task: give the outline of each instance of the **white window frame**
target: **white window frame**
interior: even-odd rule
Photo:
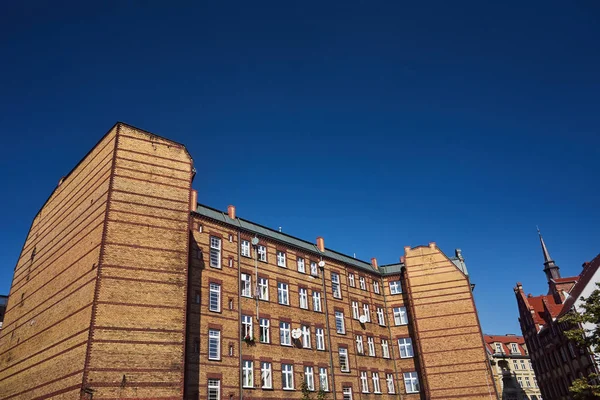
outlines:
[[[334,298],[341,299],[342,297],[341,293],[340,280],[339,274],[334,272],[331,272],[331,277],[332,293]]]
[[[397,307],[393,308],[394,321],[396,326],[405,325],[409,324],[408,323],[408,318],[407,314],[406,307],[400,306],[402,307]]]
[[[338,350],[339,361],[340,365],[340,370],[343,372],[350,372],[349,360],[348,356],[348,352],[347,348],[341,347]]]
[[[527,388],[531,388],[531,382],[529,377],[527,375],[525,378],[525,384]]]
[[[241,296],[251,298],[252,296],[252,278],[250,274],[242,273],[241,274],[241,282],[240,286],[241,292]]]
[[[414,356],[414,350],[412,344],[412,339],[410,338],[401,338],[397,340],[399,341],[398,342],[400,354],[400,358],[413,358]]]
[[[282,282],[278,282],[278,303],[284,305],[289,305],[289,285],[286,283]]]
[[[292,364],[282,364],[282,389],[285,390],[294,390],[294,373],[293,369],[294,369]]]
[[[349,273],[348,278],[350,288],[351,287],[355,287],[355,277],[353,273]]]
[[[387,339],[381,339],[382,353],[383,358],[389,359],[390,358],[389,347],[389,343]]]
[[[495,343],[496,354],[497,353],[503,353],[502,344],[500,343]]]
[[[343,400],[353,400],[352,388],[350,387],[343,387],[342,390],[343,396]]]
[[[261,387],[264,389],[271,389],[273,388],[272,381],[272,363],[270,362],[261,362]]]
[[[277,261],[277,265],[280,267],[287,268],[286,257],[286,253],[283,251],[277,250],[276,253]]]
[[[387,386],[388,394],[395,394],[395,386],[393,374],[389,373],[387,374],[386,375],[386,382]]]
[[[374,357],[376,356],[375,347],[374,337],[367,337],[367,342],[368,346],[369,356]]]
[[[363,315],[365,315],[367,320],[367,322],[371,322],[371,320],[370,309],[369,304],[363,303]]]
[[[246,315],[242,315],[242,339],[248,336],[248,337],[253,338],[253,320],[252,316]]]
[[[209,311],[216,312],[221,312],[221,285],[217,283],[209,282]],[[216,302],[216,307],[215,305]]]
[[[310,327],[306,325],[302,325],[301,328],[302,336],[302,344],[303,348],[311,348],[311,342]]]
[[[404,372],[403,375],[405,386],[406,393],[419,393],[420,391],[420,386],[419,384],[417,372]]]
[[[393,295],[401,294],[402,292],[402,290],[401,281],[397,280],[398,281],[391,281],[389,282],[390,288],[390,294]]]
[[[378,323],[380,326],[386,326],[385,319],[385,314],[383,308],[379,307],[377,307],[377,311]]]
[[[378,372],[372,372],[373,390],[374,393],[377,394],[381,394],[381,390],[379,374]]]
[[[291,326],[290,322],[280,321],[279,327],[280,333],[280,344],[286,346],[290,346],[292,345],[291,340]]]
[[[325,350],[324,328],[317,328],[315,329],[316,335],[316,349],[319,350]]]
[[[253,361],[249,360],[245,360],[243,361],[242,370],[242,377],[243,387],[246,388],[253,388],[254,386],[253,365]]]
[[[319,367],[319,386],[321,390],[325,392],[329,392],[328,376],[328,372],[327,368],[323,367]]]
[[[259,323],[259,341],[262,343],[270,343],[270,320],[266,318],[260,318]]]
[[[310,274],[313,276],[318,276],[318,266],[317,262],[313,261],[311,261],[310,266]]]
[[[213,268],[217,268],[221,269],[222,267],[221,263],[222,263],[221,249],[222,247],[222,239],[215,236],[210,236],[209,241],[209,248],[210,246],[209,255],[209,265]]]
[[[357,354],[364,355],[364,346],[363,342],[362,335],[356,335],[355,341],[356,343],[356,348]]]
[[[256,248],[258,261],[267,262],[268,262],[267,254],[267,250],[266,246],[262,245],[258,245],[257,248]]]
[[[361,291],[362,290],[366,290],[366,282],[365,277],[359,276],[359,282]]]
[[[268,301],[269,301],[269,295],[268,278],[260,277],[258,277],[258,296],[259,300]]]
[[[304,377],[307,387],[308,391],[314,391],[315,389],[314,374],[314,367],[310,366],[305,366],[304,369]]]
[[[308,290],[305,288],[299,288],[299,305],[301,309],[308,309],[308,298],[307,300],[308,294]]]
[[[361,371],[360,374],[361,392],[364,393],[370,393],[369,389],[368,380],[368,375],[367,371]]]
[[[298,272],[303,273],[307,272],[306,271],[305,266],[305,259],[302,257],[297,257],[297,268]]]
[[[251,257],[251,251],[250,242],[246,240],[241,240],[241,245],[240,243],[241,249],[241,255],[245,257]]]
[[[221,383],[220,379],[208,379],[207,384],[207,399],[210,400],[220,400],[221,398],[220,393],[221,395]]]
[[[511,343],[511,352],[514,354],[520,354],[519,350],[518,352],[518,347],[516,343]]]
[[[336,332],[340,334],[345,334],[345,325],[344,316],[343,312],[339,311],[335,311]]]
[[[377,280],[373,280],[373,289],[374,293],[379,294],[380,294],[380,289],[379,282]]]
[[[321,295],[322,294],[318,291],[313,291],[312,295],[313,297],[313,310],[316,312],[322,312]]]
[[[209,329],[208,340],[208,360],[221,360],[221,331],[214,329]],[[213,350],[216,352],[214,354]]]
[[[351,302],[352,312],[352,318],[356,320],[359,319],[360,315],[359,310],[359,306],[357,301],[353,301]]]

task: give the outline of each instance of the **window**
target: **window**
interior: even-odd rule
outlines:
[[[398,281],[390,281],[389,286],[390,284],[390,294],[394,295],[397,294],[401,294],[402,292],[401,283],[398,279]]]
[[[320,389],[323,391],[327,392],[329,391],[328,380],[328,373],[327,368],[323,367],[319,367],[319,379]]]
[[[317,291],[313,291],[313,310],[316,312],[322,312],[321,301],[321,297],[320,292]]]
[[[278,300],[279,304],[288,305],[289,305],[288,287],[287,283],[278,282]]]
[[[362,290],[366,290],[366,281],[364,277],[359,277],[360,289]]]
[[[260,318],[259,325],[260,331],[260,335],[259,339],[261,343],[270,343],[270,320],[265,318]]]
[[[194,300],[195,304],[200,304],[201,300],[200,292],[199,291],[195,291],[194,296]]]
[[[221,268],[221,239],[210,235],[210,252],[209,263],[211,267],[217,268]]]
[[[304,377],[306,385],[308,390],[313,391],[315,390],[314,377],[314,368],[311,366],[305,366],[304,369]]]
[[[532,361],[530,360],[528,360],[529,364],[529,369],[533,370]]]
[[[266,247],[262,245],[258,245],[257,250],[258,256],[258,260],[263,262],[267,262],[267,251]]]
[[[377,307],[377,314],[378,322],[380,326],[385,326],[385,317],[383,308],[379,307]]]
[[[209,311],[220,312],[221,310],[221,284],[211,283],[209,285]]]
[[[373,280],[373,289],[374,293],[379,294],[380,294],[380,289],[379,282],[375,280]]]
[[[353,400],[352,393],[352,388],[350,387],[343,387],[343,392],[342,390],[343,396],[343,400]]]
[[[367,337],[367,342],[368,346],[369,356],[374,357],[376,356],[375,349],[374,337]]]
[[[286,322],[280,322],[280,344],[282,345],[291,346],[291,332],[290,323]]]
[[[338,349],[339,357],[340,368],[342,372],[350,372],[348,360],[348,355],[347,348],[340,348]]]
[[[415,372],[408,372],[403,374],[404,378],[406,393],[418,393],[420,389],[419,390],[419,385],[417,373]]]
[[[351,273],[348,276],[348,280],[350,288],[351,287],[355,287],[355,277],[353,273]]]
[[[214,330],[210,329],[209,332],[208,355],[209,360],[220,360],[221,356],[220,351],[221,344],[220,346],[221,332],[218,330]]]
[[[241,243],[241,255],[245,257],[251,257],[250,246],[250,242],[246,240],[242,240]]]
[[[395,307],[397,308],[393,308],[393,312],[395,325],[404,325],[408,324],[406,309],[405,307]]]
[[[193,350],[194,354],[199,354],[200,350],[200,343],[199,339],[196,338],[194,341]]]
[[[525,377],[525,381],[526,387],[530,388],[531,386],[530,378],[529,377]]]
[[[383,358],[390,358],[389,347],[388,340],[386,339],[381,339],[381,343],[382,349]]]
[[[317,263],[313,261],[310,265],[311,273],[312,276],[318,276],[318,267]]]
[[[520,376],[518,376],[517,379],[518,383],[520,387],[523,387],[522,377]]]
[[[389,373],[387,374],[386,375],[386,382],[388,394],[395,394],[395,388],[393,374]]]
[[[294,365],[288,364],[282,364],[282,388],[285,390],[293,390],[294,388],[293,366]]]
[[[324,332],[323,328],[316,328],[316,346],[317,350],[325,350]]]
[[[511,352],[514,353],[519,353],[518,348],[516,343],[511,343]]]
[[[243,360],[242,377],[243,387],[246,388],[251,388],[254,386],[253,371],[253,361],[245,360],[244,362]]]
[[[302,325],[301,329],[302,331],[302,344],[303,348],[310,348],[311,346],[310,326]]]
[[[538,385],[537,380],[535,376],[533,378],[534,385],[537,389]]]
[[[378,372],[372,372],[373,389],[374,393],[379,394],[381,393],[380,382],[379,376]]]
[[[298,257],[297,260],[297,268],[298,272],[303,273],[305,273],[305,262],[304,258],[300,257]]]
[[[241,273],[241,295],[245,297],[252,297],[251,288],[251,274]]]
[[[272,364],[269,362],[261,362],[261,387],[265,389],[271,389],[272,387]]]
[[[520,365],[521,369],[525,370],[527,369],[525,363],[525,361],[524,360],[520,360]]]
[[[332,272],[331,275],[332,289],[333,297],[336,298],[341,298],[340,282],[339,278],[339,274]]]
[[[221,399],[220,394],[220,380],[216,379],[209,379],[208,382],[208,394],[207,396],[208,400],[219,400]]]
[[[500,343],[495,343],[496,351],[496,353],[500,353],[504,352],[502,350],[502,344]]]
[[[361,355],[365,354],[364,353],[364,349],[362,335],[357,335],[355,341],[356,341],[356,345],[357,353]]]
[[[299,291],[299,302],[300,308],[304,309],[308,309],[308,302],[307,295],[308,297],[308,292],[306,288],[300,288]]]
[[[368,376],[367,371],[361,371],[360,374],[361,389],[362,393],[369,393],[368,378]]]
[[[513,360],[513,366],[514,370],[518,370],[519,368],[518,362],[517,360]]]
[[[268,301],[269,299],[268,279],[263,277],[259,277],[258,280],[258,296],[260,300]]]
[[[573,358],[577,357],[576,356],[576,352],[574,346],[572,342],[568,342],[568,347],[570,356]],[[530,363],[531,365],[531,360]],[[532,367],[531,369],[533,369]]]
[[[363,304],[363,313],[366,317],[367,322],[371,322],[370,311],[369,305],[367,304]]]
[[[286,253],[282,251],[277,251],[277,265],[280,267],[287,268],[286,263]]]
[[[242,337],[244,338],[248,337],[249,338],[253,338],[252,319],[252,317],[247,315],[242,315]]]
[[[413,351],[411,338],[400,338],[402,339],[398,339],[398,343],[400,350],[400,357],[403,358],[410,358],[414,356],[414,352]]]
[[[345,334],[344,314],[340,311],[335,311],[335,318],[336,332],[341,334]]]
[[[353,319],[359,319],[359,306],[357,301],[353,301],[351,302],[352,310],[352,315]]]

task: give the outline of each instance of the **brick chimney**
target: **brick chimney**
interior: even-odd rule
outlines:
[[[196,211],[197,209],[197,198],[198,194],[197,191],[192,189],[191,195],[190,206],[190,211]]]
[[[228,214],[229,218],[234,219],[236,218],[236,209],[234,205],[229,205],[227,209],[228,210]]]
[[[320,252],[324,253],[325,252],[325,248],[324,239],[321,237],[317,237],[316,242],[317,248],[318,248]]]
[[[371,260],[371,264],[375,270],[378,270],[378,265],[377,260],[376,258],[372,258]]]

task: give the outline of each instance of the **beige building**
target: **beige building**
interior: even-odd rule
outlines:
[[[494,376],[494,382],[501,399],[504,400],[542,400],[542,398],[530,357],[523,337],[511,334],[501,336],[495,335],[485,335],[484,337]]]

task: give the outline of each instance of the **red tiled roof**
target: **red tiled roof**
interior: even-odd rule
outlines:
[[[560,310],[559,315],[563,315],[571,309],[576,300],[580,297],[583,290],[590,282],[590,281],[596,272],[600,267],[600,254],[598,254],[592,261],[585,266],[581,274],[579,275],[578,280],[571,290],[568,297]]]
[[[572,276],[574,277],[568,277],[552,279],[557,283],[564,283],[577,282],[579,278],[579,276]]]
[[[541,324],[545,324],[545,321],[543,317],[544,311],[544,305],[543,303],[545,298],[550,297],[554,302],[553,296],[549,295],[539,295],[541,296],[527,297],[528,304],[534,309],[533,319],[535,323],[539,325]]]
[[[484,335],[484,339],[487,348],[491,353],[495,353],[496,351],[495,343],[501,343],[503,352],[507,354],[511,354],[512,352],[508,344],[514,343],[518,343],[518,349],[521,355],[527,355],[523,347],[525,343],[523,336],[509,335]]]

